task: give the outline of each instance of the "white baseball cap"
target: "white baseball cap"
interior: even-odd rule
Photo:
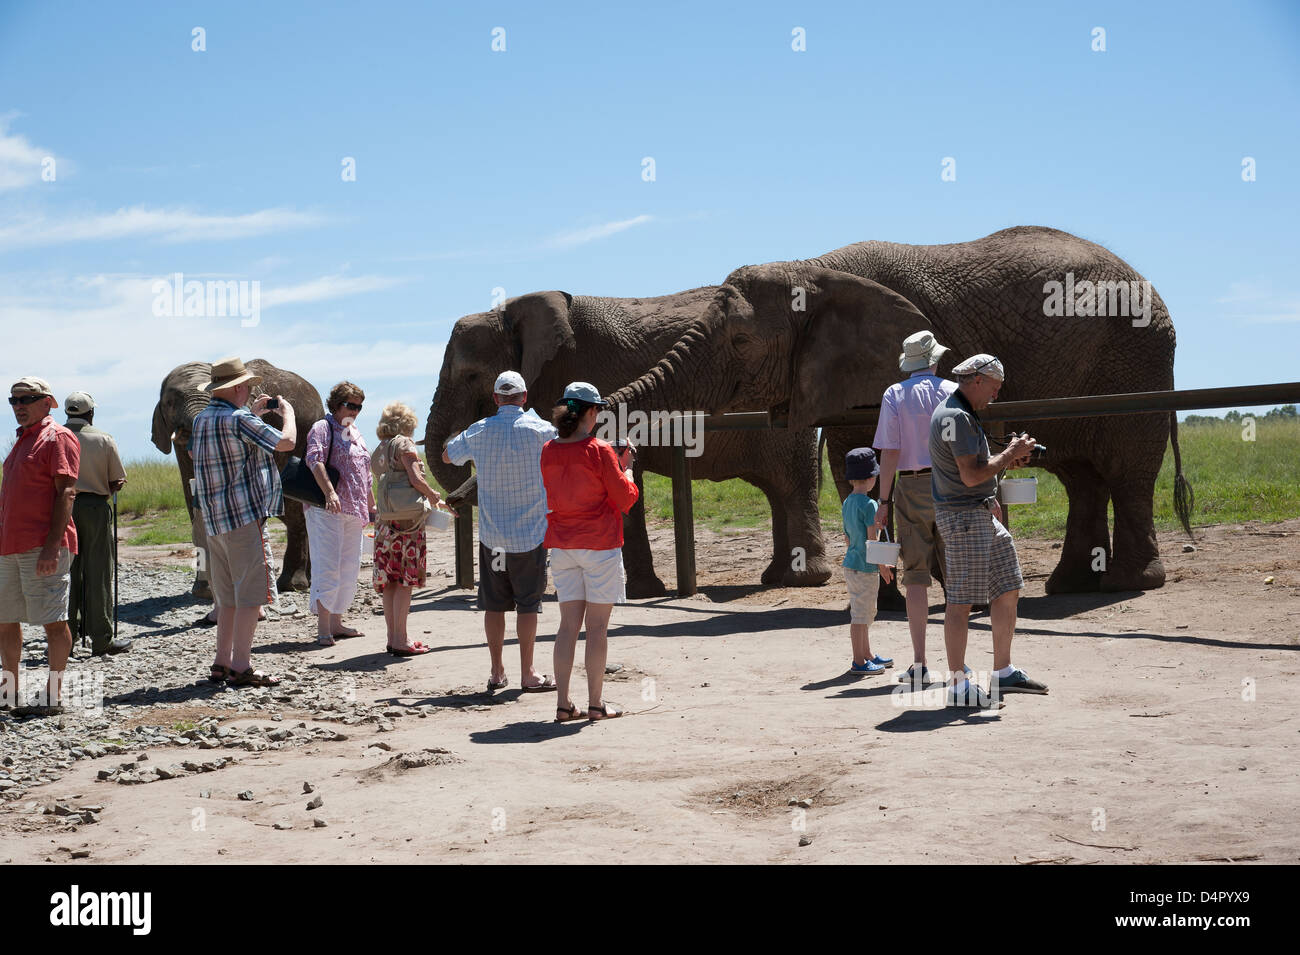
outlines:
[[[497,378],[494,385],[494,393],[507,396],[526,392],[527,388],[523,378],[517,371],[507,371],[500,374]]]

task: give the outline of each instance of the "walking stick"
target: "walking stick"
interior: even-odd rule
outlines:
[[[117,494],[115,490],[112,495],[113,509],[113,550],[114,572],[114,641],[118,636],[118,561],[117,518]]]

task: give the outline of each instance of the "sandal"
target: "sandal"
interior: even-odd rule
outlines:
[[[230,685],[238,687],[266,687],[278,685],[281,681],[279,677],[272,676],[261,671],[255,671],[252,667],[238,674],[232,670],[228,679]]]
[[[490,692],[507,687],[509,683],[508,677],[504,677],[498,682],[493,680],[490,675],[487,687],[487,692]]]
[[[555,721],[557,723],[566,723],[572,721],[581,719],[580,712],[574,703],[567,709],[557,708],[556,712],[557,714]]]
[[[226,682],[232,673],[228,667],[220,665],[212,665],[210,668],[209,682],[216,684],[220,684]]]
[[[418,642],[413,644],[410,648],[399,648],[388,645],[388,653],[395,656],[402,657],[410,657],[420,655],[431,652],[432,648],[422,643]]]
[[[317,645],[324,647],[331,647],[335,645],[335,640],[333,636],[329,634],[318,634],[316,639]]]
[[[624,715],[623,711],[616,709],[612,710],[608,702],[603,702],[599,707],[588,706],[588,719],[594,721],[616,718],[620,717]],[[592,717],[591,713],[597,713],[601,714],[600,716]]]
[[[342,639],[355,638],[363,636],[363,633],[350,627],[334,633],[331,635],[336,639]]]
[[[543,675],[541,683],[532,686],[526,685],[522,685],[522,691],[527,693],[548,692],[557,690],[557,685],[550,675]]]

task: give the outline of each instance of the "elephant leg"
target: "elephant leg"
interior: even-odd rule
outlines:
[[[771,513],[773,550],[772,558],[760,581],[767,586],[805,587],[822,585],[832,576],[832,568],[827,560],[818,507],[817,471],[819,463],[814,452],[809,454],[800,453],[792,468],[780,472],[781,481],[775,483],[765,476],[751,475],[744,478],[762,491],[767,499]]]
[[[286,550],[280,573],[277,579],[277,589],[281,594],[295,590],[306,592],[310,590],[310,560],[305,517],[299,504],[286,501],[286,507],[282,520],[286,527],[287,533]]]
[[[202,519],[201,512],[196,508],[191,510],[191,523],[192,541],[197,551],[195,580],[190,593],[197,598],[210,601],[214,599],[210,585],[207,566],[207,541],[205,528]]]
[[[660,597],[667,595],[667,588],[655,573],[646,524],[642,470],[638,467],[633,470],[639,493],[637,502],[623,519],[624,533],[623,558],[626,580],[626,594],[631,599]]]
[[[1101,576],[1101,590],[1107,592],[1156,589],[1164,585],[1166,573],[1159,555],[1153,520],[1153,501],[1155,473],[1141,476],[1126,475],[1110,484],[1115,513],[1114,550],[1106,571]]]
[[[1067,526],[1060,559],[1045,585],[1046,594],[1093,592],[1099,590],[1101,569],[1110,562],[1111,554],[1107,511],[1110,494],[1105,482],[1090,462],[1074,460],[1063,463],[1055,473],[1062,482],[1068,497]]]

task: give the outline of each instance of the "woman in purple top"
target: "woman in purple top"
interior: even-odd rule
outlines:
[[[342,615],[350,607],[358,586],[364,527],[374,519],[375,506],[370,468],[370,453],[354,423],[362,409],[365,393],[355,384],[345,381],[333,386],[326,404],[330,412],[309,431],[305,460],[327,500],[324,509],[303,504],[308,532],[311,566],[310,611],[317,616],[317,640],[322,646],[334,646],[335,638],[361,636],[360,632],[343,624]],[[325,466],[327,460],[340,473],[337,491],[331,484]]]

